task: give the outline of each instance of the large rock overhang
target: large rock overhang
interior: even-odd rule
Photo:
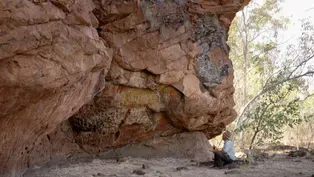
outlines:
[[[216,136],[235,118],[233,95],[233,74],[232,63],[228,57],[229,49],[226,43],[228,28],[237,11],[247,4],[248,0],[175,0],[171,1],[153,0],[131,0],[127,1],[117,0],[78,0],[74,1],[54,0],[3,0],[0,4],[0,145],[0,173],[9,176],[17,176],[28,166],[37,161],[46,160],[55,155],[62,155],[74,151],[84,150],[90,152],[97,152],[154,137],[166,136],[185,131],[202,131],[209,138]],[[67,140],[69,145],[64,145]]]

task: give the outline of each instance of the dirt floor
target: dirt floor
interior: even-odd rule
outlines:
[[[203,177],[207,176],[214,177],[228,176],[239,177],[291,177],[295,176],[302,177],[314,177],[314,156],[300,157],[289,157],[286,155],[276,155],[276,156],[249,164],[238,165],[236,168],[230,169],[220,169],[198,163],[192,160],[168,158],[151,159],[135,158],[106,159],[96,158],[69,158],[66,160],[60,160],[56,162],[51,162],[42,167],[36,167],[27,171],[22,177],[102,177],[106,176],[115,177],[133,177],[137,176],[158,177],[174,177],[178,176],[187,177]]]

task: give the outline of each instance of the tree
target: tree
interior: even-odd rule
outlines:
[[[270,60],[272,52],[276,53],[276,47],[278,39],[278,31],[284,29],[289,20],[288,19],[277,15],[280,10],[280,1],[274,0],[266,0],[261,4],[253,2],[237,15],[229,31],[229,44],[233,50],[231,51],[230,56],[234,62],[236,82],[235,82],[237,90],[236,95],[237,105],[236,109],[239,110],[243,109],[248,102],[258,89],[259,90],[263,81],[259,81],[259,83],[255,83],[254,87],[250,86],[249,90],[247,86],[249,82],[259,76],[261,78],[266,76],[272,68],[272,61]],[[239,128],[243,118],[241,115],[238,119],[237,127]]]
[[[248,107],[252,104],[260,97],[264,94],[273,90],[277,87],[281,86],[287,82],[293,81],[298,83],[305,91],[307,88],[303,79],[305,77],[309,77],[314,75],[314,63],[313,65],[314,57],[314,27],[310,22],[305,20],[302,24],[302,32],[297,45],[289,45],[286,53],[280,64],[276,68],[274,72],[269,75],[263,84],[259,92],[250,100],[247,103],[243,108],[238,117],[245,117],[245,116],[250,108]],[[308,95],[311,93],[307,93]]]
[[[314,94],[312,94],[305,97],[300,100],[300,105],[302,109],[301,108],[300,116],[303,121],[304,122],[292,128],[288,127],[285,130],[285,137],[284,141],[292,145],[292,144],[298,147],[302,146],[307,148],[310,149],[314,144],[313,145],[314,135],[314,112],[313,108],[314,102]]]
[[[298,98],[294,98],[293,94],[297,91],[299,85],[294,83],[290,83],[283,86],[279,86],[263,95],[261,99],[255,103],[252,107],[252,114],[250,115],[251,119],[241,128],[252,131],[253,135],[252,135],[249,148],[251,149],[256,141],[257,139],[257,144],[261,144],[268,141],[277,143],[282,137],[283,132],[282,129],[283,125],[288,125],[291,127],[302,122],[302,120],[299,115],[300,111],[300,103]]]
[[[280,1],[272,0],[267,0],[262,4],[251,4],[238,15],[230,29],[229,36],[229,44],[233,50],[230,52],[230,57],[233,61],[235,70],[236,104],[236,109],[238,113],[236,131],[242,133],[245,128],[249,129],[250,126],[257,122],[258,130],[254,138],[255,130],[251,138],[252,145],[257,136],[262,136],[264,130],[266,133],[271,127],[263,125],[258,127],[259,119],[269,118],[268,124],[272,123],[274,127],[282,125],[286,121],[286,123],[293,120],[289,112],[285,112],[289,115],[279,115],[272,106],[280,107],[279,102],[283,107],[288,106],[293,106],[298,109],[296,98],[302,94],[311,94],[309,93],[304,93],[308,87],[308,82],[307,77],[313,76],[314,72],[313,62],[314,54],[314,29],[312,24],[308,21],[304,20],[302,24],[302,29],[300,37],[295,46],[289,44],[283,55],[281,45],[283,42],[279,40],[278,36],[280,31],[285,29],[289,19],[276,15],[280,10]],[[267,98],[274,97],[274,93],[278,93],[289,84],[297,85],[289,95],[292,98],[280,97],[284,101],[273,103],[267,107]],[[243,147],[243,135],[242,136],[240,145]],[[282,117],[285,121],[276,121]],[[275,136],[271,136],[274,140],[279,138]],[[262,114],[256,112],[264,110]],[[260,120],[261,124],[267,120]],[[280,131],[274,128],[273,132]]]

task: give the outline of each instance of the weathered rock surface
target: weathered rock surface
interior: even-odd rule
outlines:
[[[112,57],[112,50],[105,46],[94,27],[97,20],[92,11],[95,5],[90,1],[53,1],[3,0],[0,4],[0,126],[0,175],[8,172],[13,176],[18,175],[28,162],[23,159],[33,150],[35,142],[55,130],[58,124],[71,116],[84,104],[92,99],[94,95],[104,88],[104,79],[109,69]]]
[[[228,10],[226,12],[214,14],[211,10],[204,14],[200,8],[207,9],[206,1],[142,1],[138,4],[132,1],[124,2],[117,1],[103,2],[94,1],[96,5],[94,12],[100,23],[98,30],[99,35],[113,50],[113,60],[105,82],[111,83],[89,103],[81,108],[81,110],[70,119],[76,132],[76,140],[87,152],[97,152],[108,148],[143,140],[150,137],[160,136],[166,132],[168,136],[181,131],[203,131],[210,138],[220,134],[227,124],[233,121],[236,115],[233,109],[234,104],[233,97],[233,73],[232,64],[228,57],[229,48],[226,43],[228,26],[223,19],[236,11]],[[233,3],[237,10],[241,7],[242,3]],[[212,3],[223,7],[220,2],[212,2]],[[91,146],[91,142],[96,142]]]
[[[115,149],[101,154],[102,157],[114,158],[119,157],[129,157],[127,156],[136,157],[150,158],[163,157],[167,157],[186,158],[195,160],[201,162],[207,161],[211,161],[213,158],[212,148],[208,142],[208,140],[204,134],[200,132],[194,132],[186,133],[188,132],[176,134],[168,137],[159,137],[144,141],[140,143],[136,144],[129,145],[124,147]]]
[[[132,1],[112,0],[1,0],[0,5],[0,153],[0,174],[7,176],[17,176],[28,166],[38,161],[46,160],[54,156],[82,150],[92,153],[96,153],[112,148],[145,140],[154,137],[167,136],[186,131],[203,131],[209,139],[220,133],[235,117],[233,97],[233,75],[232,64],[228,57],[229,48],[226,44],[228,28],[236,12],[249,2],[245,0],[175,0],[171,1],[155,0],[136,0]],[[64,148],[57,149],[58,145],[63,144]],[[69,128],[59,130],[64,125]],[[68,122],[60,123],[70,118]]]

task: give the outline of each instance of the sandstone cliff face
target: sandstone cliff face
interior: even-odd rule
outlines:
[[[226,6],[221,1],[154,1],[141,1],[137,4],[132,1],[94,1],[96,5],[94,13],[99,21],[98,33],[105,42],[107,46],[113,49],[113,60],[106,78],[106,88],[90,102],[81,108],[79,112],[69,119],[76,133],[75,140],[87,152],[100,152],[109,148],[140,141],[149,137],[167,136],[184,131],[203,131],[210,139],[218,134],[237,116],[233,108],[233,75],[232,64],[228,57],[229,48],[226,43],[227,37],[227,28],[230,23],[229,16],[234,14],[243,4],[230,1]]]
[[[229,48],[226,44],[227,31],[234,14],[249,2],[241,0],[173,0],[168,1],[158,0],[132,0],[126,1],[114,0],[1,0],[0,6],[0,174],[15,176],[21,173],[23,169],[36,161],[46,160],[55,155],[62,155],[75,151],[84,151],[94,153],[155,137],[164,137],[186,131],[203,131],[208,139],[220,133],[235,117],[233,98],[233,75],[232,64],[228,57]]]

